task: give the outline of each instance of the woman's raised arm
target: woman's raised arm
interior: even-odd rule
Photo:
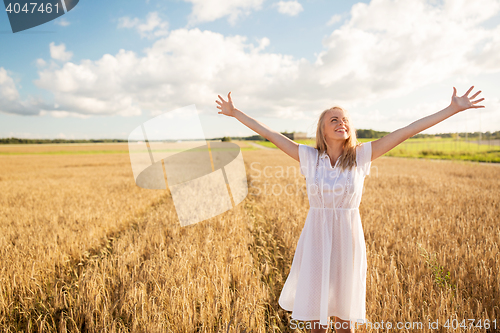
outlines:
[[[463,96],[459,97],[457,96],[455,87],[450,105],[444,109],[431,115],[420,119],[381,138],[372,142],[372,161],[386,153],[409,138],[457,113],[470,108],[484,108],[484,106],[474,105],[484,100],[484,97],[478,100],[472,101],[481,91],[479,91],[469,98],[468,95],[474,87],[473,85]]]
[[[245,113],[234,107],[231,97],[231,91],[228,94],[228,101],[225,101],[219,94],[218,96],[222,102],[215,100],[220,105],[216,107],[221,110],[217,113],[233,117],[239,120],[243,124],[254,131],[274,144],[280,149],[294,159],[299,161],[298,144],[282,134],[271,129],[264,124],[245,114]]]

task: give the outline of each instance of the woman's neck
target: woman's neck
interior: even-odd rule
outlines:
[[[327,142],[327,150],[326,152],[330,158],[331,162],[331,163],[335,164],[337,160],[343,152],[343,148],[344,142],[335,140],[333,141]],[[331,166],[334,167],[334,165]]]

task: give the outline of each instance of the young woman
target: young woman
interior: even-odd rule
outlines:
[[[418,120],[375,141],[359,143],[347,112],[342,107],[334,107],[323,111],[319,117],[316,134],[316,147],[298,144],[256,120],[234,107],[230,91],[227,102],[219,95],[220,101],[216,100],[220,114],[233,117],[274,144],[284,152],[299,162],[301,174],[305,176],[310,207],[305,224],[299,239],[290,271],[280,296],[279,303],[282,308],[292,312],[292,319],[310,322],[311,332],[325,332],[330,326],[329,317],[334,316],[336,332],[354,332],[354,322],[366,323],[365,311],[366,277],[367,262],[365,241],[358,208],[360,203],[364,179],[369,173],[371,162],[414,135],[466,109],[485,107],[476,104],[485,99],[473,100],[481,91],[468,98],[473,86],[463,96],[458,97],[455,87],[449,106],[438,112]]]

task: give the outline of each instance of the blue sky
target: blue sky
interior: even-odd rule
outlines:
[[[195,104],[206,137],[254,135],[252,131],[233,118],[217,114],[215,99],[231,91],[235,106],[277,131],[305,131],[314,136],[318,114],[334,105],[341,105],[350,112],[355,127],[393,131],[449,105],[454,85],[461,96],[472,84],[481,90],[486,108],[464,111],[423,132],[500,131],[500,0],[461,1],[409,0],[336,1],[316,0],[280,1],[266,0],[106,1],[82,0],[73,10],[55,20],[29,30],[12,34],[6,12],[0,13],[0,137],[51,138],[126,138],[137,126],[160,114]]]

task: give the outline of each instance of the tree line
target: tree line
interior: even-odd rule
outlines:
[[[128,142],[128,140],[118,139],[73,139],[69,140],[65,139],[32,139],[18,138],[12,137],[10,138],[0,138],[0,144],[50,144],[73,143],[111,143],[124,142]]]
[[[129,140],[121,139],[52,139],[31,139],[10,137],[12,138],[0,138],[0,144],[53,144],[76,143],[125,143]],[[500,139],[500,131],[488,132],[465,132],[449,133],[425,134],[419,133],[411,138],[432,138],[436,137],[447,138],[466,138],[469,140],[476,140],[480,138],[483,140],[493,140]],[[370,138],[375,139],[380,138],[390,133],[385,131],[377,131],[369,129],[358,129],[356,132],[358,138]],[[253,136],[239,137],[232,137],[226,136],[219,138],[214,138],[209,140],[220,140],[224,141],[239,140],[264,141],[269,141],[260,135],[251,135]]]

